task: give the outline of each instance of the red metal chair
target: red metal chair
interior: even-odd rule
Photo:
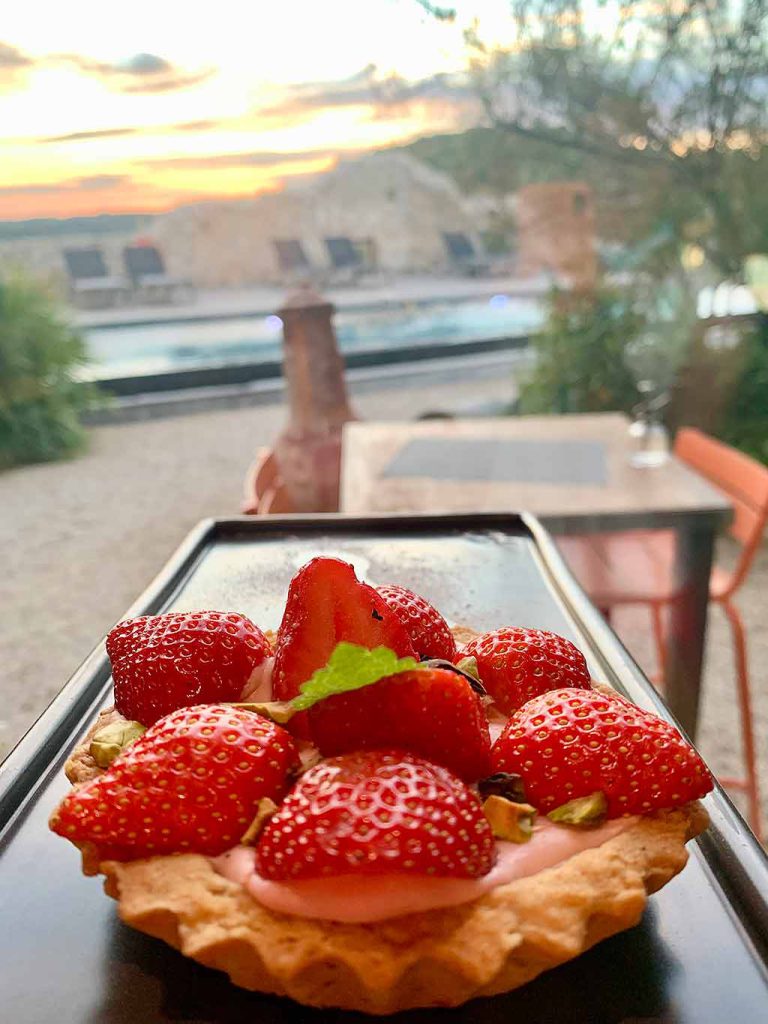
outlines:
[[[739,558],[732,572],[715,565],[710,578],[709,598],[722,606],[731,628],[734,650],[737,688],[740,711],[745,778],[721,778],[724,785],[744,791],[748,799],[748,816],[754,832],[761,838],[761,817],[750,686],[744,625],[733,599],[748,573],[763,536],[768,518],[768,467],[693,428],[682,428],[676,436],[675,454],[726,494],[734,507],[734,516],[729,532],[741,547]],[[675,536],[673,531],[638,530],[622,533],[562,538],[561,548],[574,573],[597,606],[609,614],[614,607],[645,604],[650,610],[661,675],[665,666],[664,610],[675,598],[674,572]]]
[[[247,472],[244,485],[244,498],[241,508],[243,513],[256,515],[288,513],[295,511],[289,495],[280,477],[274,454],[271,449],[263,448],[258,453],[256,459]]]

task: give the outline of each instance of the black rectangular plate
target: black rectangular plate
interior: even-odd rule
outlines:
[[[146,1022],[318,1022],[371,1020],[357,1013],[309,1010],[292,1002],[235,989],[222,974],[196,965],[163,944],[124,927],[96,879],[82,877],[76,850],[47,831],[47,817],[67,789],[62,762],[98,709],[109,702],[109,670],[102,646],[92,654],[0,770],[0,1021],[16,1024],[142,1024]],[[424,593],[452,620],[483,629],[514,623],[552,629],[573,639],[587,654],[595,678],[607,680],[642,706],[669,717],[649,684],[571,578],[550,541],[533,519],[511,515],[338,517],[218,520],[201,523],[129,613],[210,607],[243,611],[265,628],[277,627],[289,579],[298,566],[318,552],[351,560],[372,583],[397,582]],[[692,857],[684,872],[653,898],[641,923],[515,992],[450,1010],[414,1011],[397,1015],[395,1021],[590,1024],[669,1022],[763,1024],[768,1018],[768,861],[740,817],[720,790],[706,799],[713,826],[690,847]]]

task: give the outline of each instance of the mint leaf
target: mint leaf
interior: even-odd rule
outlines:
[[[375,683],[385,677],[419,668],[419,663],[412,657],[398,658],[394,651],[382,645],[371,650],[358,645],[342,641],[334,649],[326,666],[315,671],[310,679],[301,685],[299,694],[289,704],[296,711],[305,710],[322,700],[335,694],[356,690]]]

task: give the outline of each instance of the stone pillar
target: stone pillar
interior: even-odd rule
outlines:
[[[594,199],[589,185],[578,182],[553,182],[523,186],[516,194],[516,214],[519,256],[519,272],[522,277],[549,274],[557,282],[577,292],[592,292],[596,286],[598,271]]]
[[[343,362],[339,352],[332,320],[334,307],[306,284],[290,295],[278,313],[283,323],[284,345],[284,371],[289,407],[288,423],[277,439],[274,451],[279,474],[296,512],[330,512],[338,510],[341,454],[341,432],[344,423],[355,418],[347,397]]]

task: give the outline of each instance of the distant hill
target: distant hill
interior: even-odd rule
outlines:
[[[530,140],[523,140],[509,132],[487,127],[476,127],[460,133],[436,135],[420,138],[407,145],[395,148],[408,153],[450,176],[465,193],[489,192],[499,194],[510,193],[527,184],[541,182],[572,179],[589,180],[597,170],[594,159],[572,149]]]
[[[93,216],[60,219],[54,218],[42,218],[18,221],[0,221],[0,241],[24,238],[52,237],[81,234],[90,235],[95,234],[106,235],[114,233],[128,233],[141,230],[152,220],[151,215],[121,214],[113,215],[106,214]]]

